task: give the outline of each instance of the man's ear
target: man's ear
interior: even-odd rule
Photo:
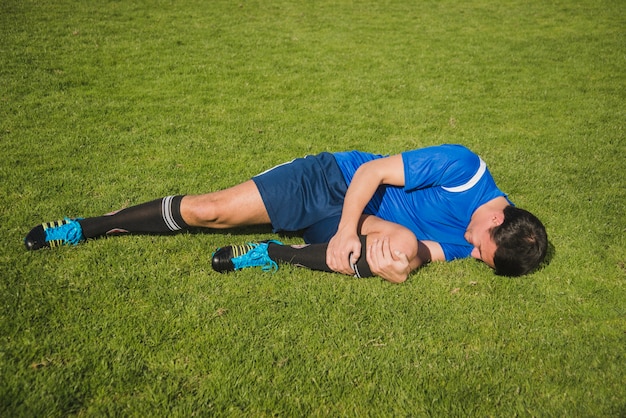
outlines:
[[[503,210],[499,210],[501,211],[494,212],[492,215],[492,222],[494,227],[497,226],[501,225],[504,221],[505,218]]]

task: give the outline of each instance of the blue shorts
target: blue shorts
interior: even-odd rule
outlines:
[[[347,185],[343,175],[333,155],[325,152],[314,156],[309,155],[275,167],[252,178],[260,193],[272,224],[274,232],[283,231],[287,232],[304,231],[303,239],[308,243],[326,243],[336,233],[341,215],[344,199],[347,189]]]

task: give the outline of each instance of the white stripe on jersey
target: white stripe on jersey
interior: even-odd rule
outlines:
[[[445,191],[451,192],[458,193],[466,191],[470,189],[478,183],[484,174],[486,170],[486,164],[483,160],[479,158],[480,162],[479,167],[477,171],[471,179],[466,183],[462,185],[454,187],[442,187]]]

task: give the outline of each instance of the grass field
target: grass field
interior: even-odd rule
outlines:
[[[0,416],[525,416],[626,417],[626,4],[622,0],[438,1],[110,1],[60,0],[53,2],[2,0],[0,4],[0,217],[3,244],[0,253]],[[429,265],[401,285],[284,267],[272,275],[254,269],[221,276],[210,268],[210,254],[215,247],[271,237],[265,228],[218,234],[188,233],[168,237],[138,236],[97,240],[77,247],[26,253],[21,240],[34,224],[67,216],[97,215],[166,195],[207,192],[236,184],[274,165],[310,153],[356,149],[389,154],[438,143],[462,143],[484,157],[499,185],[518,206],[531,210],[546,223],[551,241],[550,263],[529,278],[497,278],[483,265],[471,260]]]

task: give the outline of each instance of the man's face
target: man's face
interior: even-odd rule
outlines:
[[[484,262],[492,268],[495,268],[494,257],[497,247],[491,236],[490,232],[492,228],[502,223],[501,218],[493,214],[485,214],[484,216],[473,218],[468,226],[464,236],[467,241],[474,246],[474,248],[471,253],[472,257]]]

